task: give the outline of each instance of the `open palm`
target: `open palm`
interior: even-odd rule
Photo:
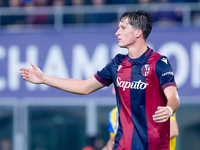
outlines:
[[[20,68],[20,73],[24,80],[28,81],[29,82],[38,84],[42,83],[43,75],[44,75],[42,71],[35,65],[32,63],[30,63],[32,67],[33,68]]]

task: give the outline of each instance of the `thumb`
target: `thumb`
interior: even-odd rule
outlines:
[[[31,65],[33,69],[36,69],[37,67],[34,63],[30,62],[30,66]]]

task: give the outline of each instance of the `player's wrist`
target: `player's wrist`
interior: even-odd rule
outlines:
[[[41,78],[41,82],[42,84],[46,84],[47,79],[45,78],[47,78],[45,74],[42,74]]]
[[[167,107],[170,111],[171,115],[173,114],[173,111],[171,107],[170,106],[166,106],[166,109]]]
[[[42,85],[43,84],[50,85],[51,87],[50,82],[54,79],[50,78],[52,77],[45,74],[43,74],[41,78]]]

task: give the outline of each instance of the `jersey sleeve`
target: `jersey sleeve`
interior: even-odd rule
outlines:
[[[96,79],[98,81],[104,85],[104,86],[108,86],[114,82],[112,81],[116,78],[117,74],[117,71],[119,67],[120,64],[126,59],[127,55],[119,54],[117,54],[102,70],[97,72],[94,76]]]
[[[97,80],[105,86],[109,86],[113,82],[110,69],[112,65],[112,62],[108,63],[101,71],[97,71],[97,72],[94,76],[96,79]]]
[[[175,82],[174,75],[171,65],[168,60],[167,57],[163,56],[162,56],[157,60],[156,64],[155,69],[157,77],[159,81],[160,85],[161,86],[163,90],[167,87],[169,86],[173,86],[177,87]]]
[[[97,80],[105,86],[108,86],[113,83],[113,70],[117,69],[116,68],[116,63],[118,58],[118,54],[117,56],[114,56],[116,57],[112,59],[101,71],[97,71],[97,72],[94,76],[96,79]]]

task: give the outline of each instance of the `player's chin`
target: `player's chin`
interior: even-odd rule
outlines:
[[[126,48],[124,45],[119,43],[119,47],[122,48]]]

